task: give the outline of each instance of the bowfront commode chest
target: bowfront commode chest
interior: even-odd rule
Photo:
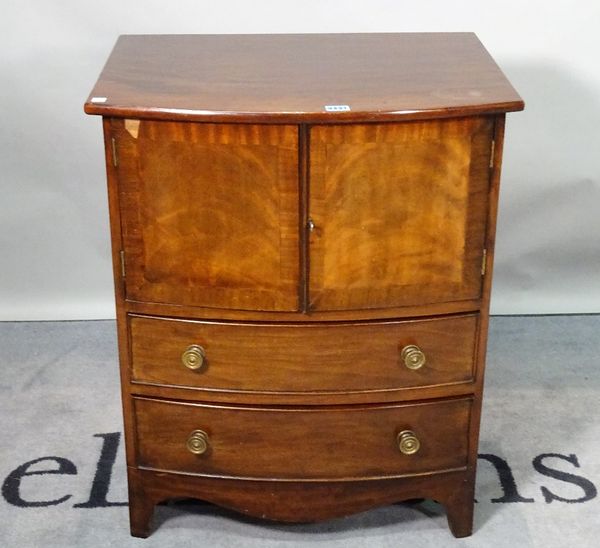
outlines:
[[[155,504],[170,498],[193,497],[262,518],[292,522],[324,520],[412,498],[432,498],[445,505],[451,530],[457,537],[471,534],[494,240],[505,112],[521,110],[524,104],[473,33],[422,34],[237,35],[146,35],[120,37],[84,109],[103,118],[110,213],[132,535],[147,537]]]

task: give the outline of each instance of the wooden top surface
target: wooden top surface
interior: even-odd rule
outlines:
[[[385,33],[380,34],[202,35],[124,35],[119,38],[85,106],[85,113],[123,117],[207,121],[300,123],[319,122],[388,121],[523,110],[523,102],[474,33]],[[351,110],[344,112],[326,112],[326,105],[347,105]]]

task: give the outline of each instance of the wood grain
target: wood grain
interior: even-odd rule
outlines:
[[[138,129],[138,137],[134,138],[121,120],[112,120],[112,130],[116,143],[123,243],[125,256],[127,298],[141,301],[253,310],[297,310],[299,286],[298,146],[297,129],[292,126],[242,126],[142,121]]]
[[[402,405],[376,406],[367,407],[349,406],[298,408],[227,407],[135,398],[138,463],[140,468],[222,477],[299,480],[371,479],[437,472],[466,468],[471,398]],[[396,436],[403,430],[413,430],[422,444],[417,454],[407,456],[399,451]],[[205,431],[210,440],[208,453],[195,455],[186,450],[186,442],[191,432],[198,429]]]
[[[344,321],[356,321],[421,317],[440,315],[467,313],[477,311],[481,304],[481,298],[461,301],[455,301],[380,308],[348,310],[309,310],[305,312],[297,311],[274,311],[219,309],[206,307],[160,303],[153,303],[130,300],[126,301],[128,310],[136,314],[160,316],[170,316],[175,318],[238,321],[281,322],[295,322],[302,323]]]
[[[497,216],[500,186],[500,180],[503,152],[505,124],[505,115],[498,115],[495,120],[494,139],[495,143],[494,160],[489,191],[489,203],[487,228],[485,237],[488,251],[487,256],[486,272],[483,282],[483,293],[484,297],[481,307],[481,325],[478,336],[477,345],[475,394],[472,411],[473,417],[469,433],[471,448],[478,447],[481,420],[488,334],[489,330],[490,305],[493,271],[493,266]],[[472,482],[474,485],[477,463],[477,452],[473,448],[469,455],[470,468],[472,475]]]
[[[132,535],[147,537],[155,503],[174,497],[195,497],[256,517],[304,523],[341,516],[409,498],[431,497],[445,505],[453,535],[463,537],[472,533],[474,492],[505,112],[522,109],[524,104],[473,33],[409,34],[180,36],[121,36],[84,109],[103,116],[124,420]],[[179,357],[189,344],[201,344],[207,350],[207,366],[197,373],[184,369]],[[405,344],[418,344],[428,357],[425,367],[413,372],[402,365],[399,352]],[[395,437],[402,428],[414,430],[423,445],[415,456],[400,454]],[[200,428],[209,433],[210,449],[204,456],[191,455],[184,445],[191,431]],[[325,112],[330,104],[348,104],[348,112]],[[120,252],[125,251],[125,274],[121,273]],[[481,273],[484,247],[486,274]]]
[[[402,119],[427,118],[522,110],[523,102],[474,33],[381,33],[376,34],[198,35],[120,36],[85,106],[86,113],[120,117],[229,122],[308,123],[350,121],[396,121]],[[326,112],[325,105],[349,105],[350,112]],[[106,98],[104,103],[93,102],[91,98]]]
[[[486,219],[493,119],[485,116],[450,120],[390,124],[314,126],[311,130],[311,169],[310,216],[316,226],[310,237],[310,309],[327,310],[361,309],[475,299],[481,295],[481,270]]]
[[[397,389],[350,391],[306,391],[286,392],[242,391],[219,389],[200,389],[196,387],[144,383],[133,381],[129,387],[129,394],[137,396],[164,399],[217,403],[227,405],[263,405],[267,406],[278,405],[312,406],[325,405],[375,404],[420,401],[424,399],[445,398],[473,395],[473,382],[462,382],[421,387],[409,387],[405,386]]]
[[[393,479],[365,481],[311,482],[309,490],[306,482],[227,479],[210,478],[128,468],[130,499],[136,501],[135,507],[130,507],[132,536],[147,537],[151,531],[151,519],[155,505],[162,501],[174,498],[194,498],[220,505],[256,518],[295,523],[306,523],[347,516],[376,507],[409,499],[429,497],[445,505],[448,515],[448,521],[455,536],[462,537],[470,535],[472,528],[473,492],[466,472],[458,471],[436,474],[432,476],[415,476]]]
[[[120,252],[122,248],[121,225],[118,185],[115,167],[112,160],[111,121],[107,119],[103,119],[103,130],[106,174],[107,174],[107,189],[110,220],[111,246],[117,327],[120,385],[123,420],[125,433],[124,438],[126,462],[128,466],[133,466],[136,462],[135,457],[134,438],[131,434],[134,430],[133,402],[130,396],[130,386],[128,330],[124,280],[121,275]]]
[[[131,356],[131,378],[135,383],[193,387],[202,391],[201,398],[211,400],[215,391],[235,392],[286,393],[301,392],[315,394],[401,390],[405,388],[472,382],[477,315],[397,322],[374,322],[335,324],[268,324],[201,322],[130,316]],[[200,370],[190,370],[182,364],[181,355],[190,344],[202,345],[206,353],[206,362]],[[426,364],[417,370],[407,369],[401,357],[401,349],[410,344],[417,344],[426,355]]]

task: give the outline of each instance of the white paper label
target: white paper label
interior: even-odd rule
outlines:
[[[324,109],[328,112],[344,112],[349,111],[351,110],[349,105],[325,105]]]
[[[92,97],[90,100],[91,103],[104,103],[107,101],[107,97]]]

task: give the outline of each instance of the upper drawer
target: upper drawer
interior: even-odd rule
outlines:
[[[326,393],[379,391],[455,383],[468,383],[473,381],[474,351],[477,327],[477,314],[424,320],[328,324],[242,324],[189,321],[130,315],[131,359],[132,378],[134,382],[189,387],[201,389],[249,392]]]

